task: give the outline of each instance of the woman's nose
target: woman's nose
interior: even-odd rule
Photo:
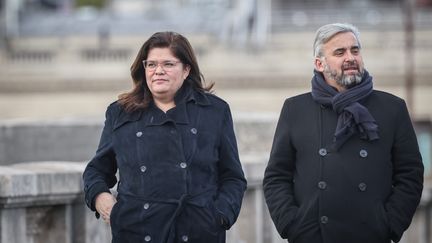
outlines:
[[[156,69],[155,70],[155,74],[164,74],[165,70],[163,69],[161,65],[157,65]]]

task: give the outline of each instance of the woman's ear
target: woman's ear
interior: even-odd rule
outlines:
[[[183,71],[183,79],[186,79],[188,76],[190,72],[190,65],[185,65],[185,67]]]

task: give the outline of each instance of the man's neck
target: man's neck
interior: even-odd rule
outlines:
[[[334,80],[329,80],[327,79],[325,80],[327,84],[333,87],[339,92],[347,91],[346,90],[346,88],[340,85]]]

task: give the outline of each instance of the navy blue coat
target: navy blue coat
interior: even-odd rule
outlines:
[[[337,151],[332,149],[334,134],[337,122],[337,115],[331,107],[322,106],[314,101],[309,93],[287,99],[283,107],[277,127],[270,157],[264,178],[264,191],[267,204],[273,220],[280,234],[291,243],[386,243],[399,241],[403,233],[408,227],[421,197],[423,178],[423,165],[416,138],[404,100],[384,92],[374,91],[361,102],[369,110],[379,126],[379,139],[372,141],[361,140],[359,135],[354,135]]]
[[[164,113],[152,103],[146,110],[127,114],[116,101],[107,108],[105,124],[97,153],[87,166],[83,174],[86,204],[95,211],[94,199],[100,192],[108,192],[117,182],[116,173],[118,170],[117,201],[111,212],[111,224],[113,243],[133,243],[146,242],[169,243],[177,242],[216,243],[225,242],[225,231],[231,227],[238,217],[244,192],[246,188],[246,182],[239,159],[231,114],[228,104],[214,95],[195,91],[184,86],[175,97],[176,107]]]

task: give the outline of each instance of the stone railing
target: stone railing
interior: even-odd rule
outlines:
[[[103,123],[103,118],[98,119],[67,119],[52,121],[39,121],[13,120],[0,122],[0,165],[4,165],[32,161],[85,161],[94,156],[99,140]],[[241,158],[260,157],[268,155],[272,141],[277,119],[277,115],[273,114],[250,114],[235,114],[235,127]]]
[[[110,229],[102,220],[97,220],[92,212],[86,208],[83,198],[81,175],[87,163],[81,162],[69,162],[54,161],[50,162],[30,162],[4,166],[0,166],[0,243],[103,243],[110,242]],[[262,161],[249,161],[243,164],[248,181],[248,188],[245,195],[240,215],[236,223],[227,234],[227,243],[279,243],[286,242],[280,238],[271,222],[263,197],[261,184],[263,172],[265,165]],[[406,243],[418,243],[431,242],[431,191],[428,187],[424,192],[423,200],[414,218],[411,226],[404,236],[401,242]]]
[[[81,177],[86,163],[80,162],[68,162],[55,161],[51,162],[30,162],[4,166],[0,166],[0,243],[56,243],[60,242],[71,243],[101,243],[110,242],[110,233],[109,228],[102,220],[98,221],[86,207],[83,198]],[[264,164],[247,163],[245,167],[249,182],[249,187],[246,193],[240,217],[234,227],[228,233],[228,242],[246,243],[261,242],[278,242],[278,235],[272,228],[263,199],[260,179]]]
[[[0,243],[49,243],[62,242],[66,243],[93,242],[109,242],[109,235],[103,230],[104,226],[94,221],[83,203],[82,182],[81,176],[85,163],[57,162],[40,162],[24,163],[6,166],[0,166]]]

